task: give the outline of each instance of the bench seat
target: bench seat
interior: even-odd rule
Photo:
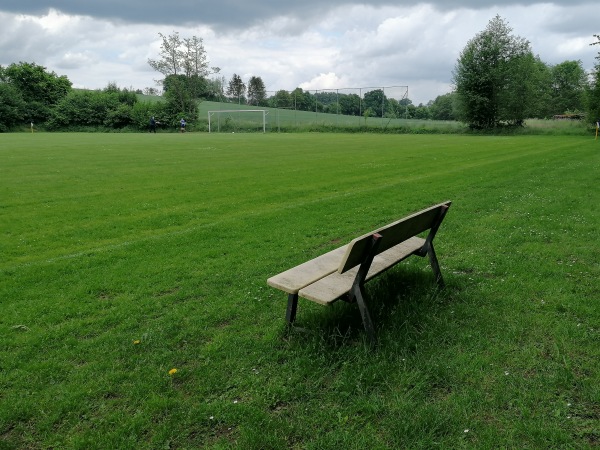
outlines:
[[[324,254],[272,277],[267,280],[268,285],[283,291],[289,294],[296,294],[303,288],[338,270],[339,265],[346,252],[348,244]]]
[[[341,274],[337,272],[337,265],[333,272],[302,288],[298,291],[298,295],[303,298],[313,301],[322,305],[328,305],[334,302],[350,292],[359,269],[359,265]],[[410,256],[421,249],[425,243],[425,239],[417,237],[413,237],[375,256],[367,274],[365,281],[368,281]]]

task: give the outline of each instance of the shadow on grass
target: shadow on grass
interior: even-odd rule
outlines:
[[[430,270],[421,270],[416,267],[398,266],[366,284],[365,288],[367,305],[376,331],[378,348],[382,349],[391,345],[411,353],[417,345],[425,325],[444,312],[445,308],[452,302],[459,301],[461,288],[450,279],[446,279],[446,288],[438,289]],[[283,339],[290,341],[296,340],[302,345],[332,350],[347,346],[368,346],[368,341],[357,304],[351,304],[341,300],[329,307],[322,307],[300,298],[297,319],[291,328],[283,332]]]

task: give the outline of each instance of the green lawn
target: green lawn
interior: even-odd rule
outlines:
[[[280,108],[260,107],[216,102],[204,101],[199,104],[199,119],[208,122],[208,111],[264,110],[266,114],[265,119],[265,129],[269,132],[275,132],[283,130],[299,130],[312,131],[321,130],[325,127],[336,128],[366,128],[378,130],[386,130],[402,128],[409,129],[417,128],[423,130],[442,132],[455,132],[464,129],[464,125],[458,122],[411,119],[396,119],[375,117],[353,116],[348,115],[296,110],[289,108]],[[213,114],[211,118],[211,131],[232,131],[236,130],[257,131],[263,131],[262,112],[250,113],[224,112],[219,114]]]
[[[173,448],[316,449],[413,448],[590,448],[600,445],[600,314],[599,298],[600,144],[591,137],[540,136],[492,137],[445,135],[297,134],[21,134],[0,136],[0,448]],[[367,286],[380,345],[371,352],[356,306],[341,303],[325,308],[300,300],[297,325],[307,331],[285,329],[285,295],[265,285],[268,277],[414,211],[448,199],[454,201],[435,242],[447,289],[437,293],[426,259],[412,258]]]

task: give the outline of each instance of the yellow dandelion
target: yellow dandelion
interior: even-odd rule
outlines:
[[[177,371],[177,370],[178,369],[174,368],[168,371],[169,375],[173,375],[178,372]]]
[[[141,341],[139,340],[134,340],[133,343],[135,345],[137,345],[141,343]]]

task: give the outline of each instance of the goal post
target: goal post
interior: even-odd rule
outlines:
[[[216,110],[208,111],[208,129],[209,133],[213,131],[215,119],[216,117],[216,122],[217,132],[221,131],[221,119],[224,114],[226,123],[224,125],[228,127],[237,125],[242,129],[244,124],[247,126],[252,124],[252,121],[257,124],[258,124],[257,120],[262,122],[262,132],[266,133],[266,116],[269,111],[262,109],[241,109],[237,110]],[[244,115],[244,119],[240,118]],[[259,119],[255,119],[257,115]]]

